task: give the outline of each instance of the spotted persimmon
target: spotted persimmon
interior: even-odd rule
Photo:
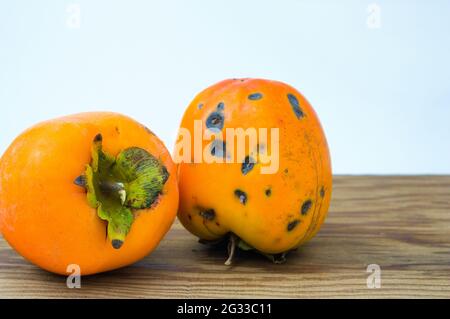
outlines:
[[[0,232],[14,249],[31,262],[51,272],[65,275],[68,265],[79,265],[82,276],[119,268],[138,261],[154,249],[168,230],[175,218],[178,205],[178,192],[175,167],[170,156],[162,142],[148,129],[134,120],[120,114],[99,112],[77,114],[40,123],[21,134],[9,147],[0,160]]]
[[[307,100],[293,87],[280,82],[258,79],[233,79],[223,81],[208,88],[196,96],[187,109],[182,120],[175,155],[182,159],[178,167],[180,202],[178,216],[183,225],[203,242],[216,242],[229,237],[229,250],[231,257],[237,246],[245,250],[255,249],[276,262],[284,261],[286,253],[309,240],[317,233],[327,214],[330,202],[332,186],[331,163],[326,139],[317,115]],[[257,145],[252,145],[250,135],[246,136],[245,142],[248,150],[239,154],[238,134],[228,135],[228,129],[239,130],[247,134],[252,127],[256,130],[267,128],[267,139],[258,139]],[[278,162],[275,170],[264,174],[265,160],[269,154]],[[201,143],[194,141],[197,121],[203,124],[200,128],[202,135],[212,137],[203,139]],[[190,139],[191,149],[179,147],[186,138]],[[204,157],[196,157],[194,153],[199,144]],[[181,134],[181,129],[193,133],[186,137]],[[207,156],[220,157],[221,161],[211,161]]]

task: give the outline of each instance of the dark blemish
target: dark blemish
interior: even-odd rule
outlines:
[[[192,218],[192,217],[189,213],[188,215],[188,218],[191,222]]]
[[[206,209],[208,210],[203,210],[199,211],[199,215],[205,219],[210,221],[214,219],[216,214],[215,213],[214,209]]]
[[[287,231],[292,231],[300,222],[300,220],[295,220],[293,221],[288,223],[287,227]]]
[[[215,224],[219,227],[220,227],[220,223],[219,222],[215,222]]]
[[[272,193],[271,188],[269,188],[265,190],[265,195],[268,197],[270,197]]]
[[[225,158],[226,152],[226,143],[223,141],[219,140],[215,140],[210,144],[211,146],[211,150],[210,148],[211,155],[217,157],[221,158]]]
[[[301,209],[301,213],[302,215],[306,215],[311,207],[312,205],[312,201],[309,199],[305,201],[302,205]]]
[[[248,97],[249,100],[258,100],[262,98],[264,96],[260,93],[252,93],[254,94],[250,94]]]
[[[101,142],[102,140],[103,139],[101,134],[97,134],[94,139],[94,142]]]
[[[288,174],[289,172],[288,168],[287,167],[284,171],[285,174]]]
[[[203,103],[199,103],[198,105],[198,109],[201,110],[203,107]]]
[[[238,198],[241,204],[245,205],[247,201],[247,194],[243,191],[238,189],[234,191],[235,196]]]
[[[300,107],[298,99],[292,94],[289,93],[287,96],[293,110],[297,118],[299,119],[304,117],[304,114],[301,108]]]
[[[251,157],[250,156],[246,156],[243,163],[242,162],[241,169],[242,173],[245,175],[250,172],[253,168],[255,164],[255,160]]]
[[[120,135],[120,131],[119,127],[116,126],[115,129],[118,135],[119,133]]]
[[[325,194],[325,191],[323,185],[320,190],[320,197],[323,198],[324,198]]]
[[[84,175],[82,175],[78,176],[74,181],[74,184],[81,187],[86,187],[86,179]]]
[[[224,125],[224,117],[221,113],[217,112],[214,112],[210,114],[206,121],[206,127],[212,130],[218,130],[218,131],[222,130],[222,129]]]
[[[217,109],[219,110],[223,110],[224,108],[224,104],[225,103],[221,102],[217,105]]]
[[[123,243],[123,241],[117,239],[113,239],[115,240],[112,240],[112,245],[114,249],[120,249],[122,247]]]

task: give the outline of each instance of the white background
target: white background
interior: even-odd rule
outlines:
[[[230,0],[126,1],[10,1],[0,0],[0,153],[4,150],[19,133],[32,124],[49,118],[83,111],[110,110],[128,114],[152,128],[172,151],[176,132],[184,110],[196,93],[221,79],[239,77],[259,77],[280,80],[296,87],[310,100],[322,121],[331,149],[334,173],[343,174],[450,174],[450,1],[408,1],[404,0],[376,1],[378,11],[369,6],[373,1]]]

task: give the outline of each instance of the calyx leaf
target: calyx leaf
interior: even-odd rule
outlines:
[[[76,185],[84,187],[87,193],[87,202],[93,208],[97,209],[98,217],[107,222],[107,235],[115,249],[119,249],[122,245],[133,224],[134,218],[133,210],[150,208],[156,201],[169,177],[169,173],[162,163],[144,149],[133,147],[123,150],[115,157],[103,151],[102,144],[103,138],[99,133],[93,140],[91,163],[87,165],[84,173],[74,181]]]

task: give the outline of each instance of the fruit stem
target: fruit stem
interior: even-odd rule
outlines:
[[[114,193],[118,194],[119,197],[122,205],[124,204],[127,196],[127,193],[124,184],[121,182],[101,181],[99,183],[99,187],[102,192],[107,193]]]
[[[225,262],[224,264],[227,266],[229,266],[232,264],[235,253],[236,248],[237,244],[237,239],[235,234],[231,233],[229,238],[228,247],[228,258]]]

